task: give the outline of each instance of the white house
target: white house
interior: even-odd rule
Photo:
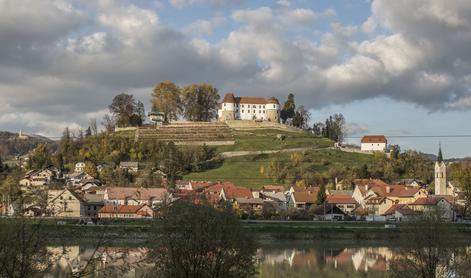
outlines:
[[[219,121],[234,120],[258,120],[275,122],[279,122],[280,118],[280,105],[277,99],[274,96],[268,99],[256,97],[235,97],[233,93],[227,93],[219,105],[218,114]]]
[[[75,164],[75,167],[74,172],[78,173],[86,171],[85,170],[85,166],[87,165],[83,162],[79,162]]]
[[[387,140],[385,136],[383,135],[365,135],[361,140],[361,151],[370,151],[368,152],[375,151],[380,151],[384,152],[387,148]]]

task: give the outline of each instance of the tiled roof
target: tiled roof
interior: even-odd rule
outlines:
[[[99,213],[105,213],[124,214],[134,214],[136,213],[144,207],[148,205],[145,204],[141,204],[143,205],[106,205],[102,207],[99,211]]]
[[[366,200],[366,204],[369,205],[374,205],[381,204],[386,198],[387,197],[383,197],[379,196],[381,197],[371,197]]]
[[[366,135],[368,136],[364,136],[361,140],[361,143],[387,143],[387,140],[385,136],[383,135]]]
[[[445,199],[448,203],[453,204],[454,202],[454,197],[450,195],[430,195],[430,196],[418,198],[414,203],[410,204],[411,205],[436,205],[440,200]]]
[[[301,192],[293,192],[292,194],[294,198],[294,200],[298,203],[310,203],[312,204],[316,203],[317,199],[317,192],[309,191],[305,191]]]
[[[351,190],[329,190],[329,194],[331,195],[340,196],[351,196],[353,195],[353,191]]]
[[[395,213],[397,211],[404,215],[409,215],[414,214],[414,211],[411,210],[407,205],[408,204],[393,204],[386,212],[385,211],[383,215],[391,215]]]
[[[108,199],[113,200],[123,200],[127,199],[144,200],[150,200],[152,199],[163,200],[167,194],[167,190],[164,188],[144,188],[122,187],[109,187],[105,189],[108,194]]]
[[[327,197],[327,203],[332,204],[357,204],[357,203],[353,198],[352,196],[340,195],[330,195],[328,196]]]
[[[268,103],[268,102],[265,98],[253,97],[236,97],[236,103],[245,104],[258,104],[263,105]]]

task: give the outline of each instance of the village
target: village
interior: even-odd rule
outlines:
[[[161,187],[129,187],[117,185],[110,186],[86,172],[87,163],[82,161],[74,163],[74,168],[67,172],[52,165],[39,169],[30,169],[19,182],[22,191],[28,197],[13,201],[5,198],[0,206],[1,215],[11,216],[21,214],[33,217],[42,217],[75,219],[84,224],[95,224],[107,219],[125,219],[158,218],[161,210],[174,202],[187,201],[197,204],[205,204],[217,208],[230,206],[242,219],[255,220],[288,220],[404,222],[420,214],[438,211],[444,220],[451,222],[464,220],[463,210],[466,204],[460,189],[447,179],[447,167],[440,147],[435,166],[433,195],[429,189],[429,185],[418,179],[402,179],[392,183],[388,183],[379,178],[359,178],[349,182],[335,178],[335,184],[319,184],[315,185],[295,184],[288,186],[267,184],[258,189],[241,186],[237,186],[229,180],[196,181],[192,180],[177,180],[171,187],[167,175],[158,168],[151,171],[161,179]],[[268,123],[270,128],[278,127],[293,128],[280,123],[280,106],[276,98],[240,98],[229,92],[223,99],[218,110],[219,122],[224,123],[232,121],[232,126],[256,127],[260,128],[261,123]],[[169,127],[173,125],[164,124],[164,114],[157,112],[153,112],[148,114],[153,123],[154,128],[134,129],[136,140],[144,138],[156,140],[173,140],[172,134],[178,134],[179,140],[183,140],[185,132],[189,132],[193,129],[186,125],[173,122],[174,130]],[[232,135],[219,136],[216,134],[231,134],[229,127],[213,129],[210,124],[201,125],[194,129],[202,133],[193,132],[191,140],[206,144],[211,136],[216,138],[214,144],[234,144]],[[387,152],[390,147],[384,135],[366,135],[361,140],[360,148],[352,151],[367,153]],[[117,168],[129,176],[137,175],[145,169],[147,163],[136,161],[120,161]],[[93,171],[99,175],[104,167],[101,163],[92,164]],[[334,149],[343,149],[337,143]],[[189,142],[179,141],[184,144]]]

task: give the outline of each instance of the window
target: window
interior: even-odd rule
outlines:
[[[265,110],[263,110],[263,113],[265,113]]]
[[[259,108],[260,110],[261,106],[260,104],[258,108]]]
[[[261,112],[261,110],[259,110],[259,115]]]
[[[265,109],[265,105],[263,105],[263,109]]]
[[[236,109],[236,113],[240,112],[238,111],[240,110]]]
[[[274,108],[276,108],[274,104],[273,107]]]
[[[256,108],[256,105],[251,106],[254,108]]]
[[[73,197],[69,196],[69,200],[72,200],[72,198]]]
[[[242,110],[242,113],[244,113],[244,110]]]
[[[226,103],[224,103],[224,106],[226,106]]]
[[[248,110],[248,113],[250,113],[250,110]]]
[[[242,108],[244,108],[244,105],[242,103]]]

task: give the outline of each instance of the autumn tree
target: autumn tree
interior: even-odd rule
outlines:
[[[161,277],[212,277],[216,278],[223,277],[250,277],[255,274],[255,243],[252,237],[244,231],[238,216],[233,213],[231,208],[226,207],[221,210],[217,210],[210,206],[198,205],[183,201],[178,201],[169,206],[162,209],[162,218],[154,229],[156,247],[150,252],[148,258],[149,262],[155,265],[155,272]]]
[[[84,172],[94,178],[98,178],[99,174],[95,163],[91,161],[86,161],[85,164]]]
[[[46,145],[41,143],[34,149],[32,154],[30,158],[31,162],[31,167],[34,169],[38,169],[46,167],[50,165],[52,161],[51,162],[51,157]]]
[[[155,87],[152,93],[152,97],[151,101],[153,110],[156,110],[165,114],[165,122],[177,119],[181,111],[181,91],[179,87],[170,81],[163,81]]]
[[[218,90],[211,85],[204,83],[202,84],[194,84],[186,86],[182,89],[182,103],[183,113],[186,119],[193,121],[209,121],[215,118],[217,114],[217,108],[219,97]]]
[[[139,101],[135,100],[133,95],[129,94],[122,93],[114,97],[112,103],[109,107],[110,112],[111,112],[116,120],[116,124],[121,127],[132,126],[140,126],[145,120],[145,113],[143,104]]]
[[[294,94],[290,93],[287,98],[280,113],[280,117],[283,123],[287,123],[285,122],[289,119],[292,119],[295,115],[295,111],[296,107],[294,98]]]
[[[328,117],[325,121],[325,123],[318,122],[313,124],[313,130],[316,135],[320,135],[326,138],[328,138],[336,142],[343,142],[346,132],[346,122],[345,117],[341,114],[335,114]]]
[[[323,184],[321,184],[318,191],[316,203],[319,205],[321,205],[325,203],[327,198],[325,185]]]
[[[453,181],[460,189],[463,193],[464,199],[465,200],[464,213],[466,216],[471,206],[471,167],[461,163],[455,163],[450,166],[450,170]]]

